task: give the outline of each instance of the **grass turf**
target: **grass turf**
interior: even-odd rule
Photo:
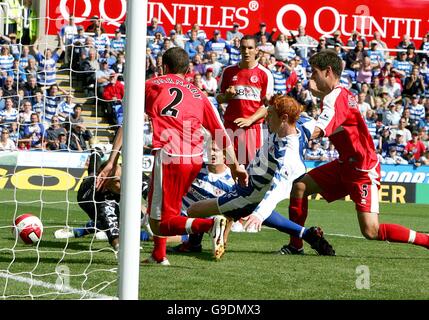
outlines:
[[[140,266],[140,299],[180,299],[193,300],[216,299],[222,300],[239,299],[281,299],[429,299],[429,251],[423,248],[409,245],[370,241],[361,238],[353,203],[341,201],[329,204],[323,201],[309,201],[310,210],[307,225],[321,225],[337,253],[337,257],[319,257],[307,244],[305,256],[283,256],[274,254],[288,240],[288,236],[272,229],[264,228],[260,233],[231,233],[226,254],[219,263],[212,261],[209,241],[207,235],[203,241],[203,252],[199,254],[169,254],[170,268],[154,265]],[[66,224],[76,227],[86,223],[87,217],[75,204],[76,192],[24,191],[2,190],[0,196],[0,297],[8,299],[82,299],[84,290],[108,296],[116,296],[117,290],[116,270],[117,261],[107,242],[95,240],[91,237],[65,240],[55,240],[52,232]],[[401,224],[429,234],[429,205],[395,204],[382,203],[380,221]],[[14,215],[31,212],[42,218],[45,229],[43,238],[38,247],[16,244],[10,229]],[[356,285],[360,283],[359,272],[362,265],[369,269],[369,289],[358,289]],[[55,283],[62,284],[58,275],[65,272],[71,275],[65,283],[72,289],[60,293],[55,287]],[[145,241],[142,245],[141,259],[149,255],[153,244]],[[287,212],[287,201],[278,206],[281,213]],[[30,285],[27,281],[32,278],[37,281]],[[4,278],[12,272],[15,278]]]

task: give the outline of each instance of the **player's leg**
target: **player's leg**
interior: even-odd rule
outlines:
[[[324,198],[329,202],[339,199],[347,195],[347,190],[342,187],[340,178],[341,164],[337,161],[333,161],[313,169],[302,178],[295,182],[291,190],[289,209],[289,219],[304,227],[308,212],[308,196],[317,193],[321,193]],[[303,246],[303,240],[292,236],[289,245],[290,253],[301,253]]]
[[[308,213],[308,196],[323,191],[319,186],[313,179],[309,174],[305,174],[303,178],[293,184],[292,190],[290,195],[289,212],[289,219],[294,222],[301,226],[304,226]],[[298,237],[291,236],[289,245],[291,253],[302,253],[303,243],[302,239]]]
[[[107,200],[102,202],[97,205],[97,226],[106,233],[109,242],[112,247],[117,251],[119,250],[119,206],[117,202],[113,200]]]
[[[332,247],[329,243],[323,236],[323,232],[320,227],[316,227],[306,228],[295,223],[283,216],[279,212],[273,211],[269,217],[265,221],[264,219],[263,225],[273,228],[302,240],[304,240],[310,244],[312,248],[316,250],[320,255],[335,255],[335,252]],[[290,254],[289,249],[287,245],[284,245],[279,252],[281,254]]]

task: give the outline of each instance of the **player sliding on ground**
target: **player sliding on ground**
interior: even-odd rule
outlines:
[[[300,143],[301,131],[297,128],[296,124],[303,107],[293,98],[286,96],[276,96],[271,99],[268,111],[267,122],[271,133],[264,142],[263,146],[258,150],[255,157],[248,166],[249,182],[247,188],[236,184],[233,189],[218,198],[209,199],[196,202],[189,207],[188,211],[189,217],[204,217],[222,214],[235,220],[252,214],[252,218],[246,224],[253,223],[259,230],[262,223],[266,225],[299,237],[305,240],[321,255],[335,255],[335,252],[323,236],[322,230],[317,227],[306,229],[285,218],[273,210],[279,202],[288,197],[294,180],[305,174],[305,166],[302,160],[300,149]]]
[[[169,264],[166,255],[166,236],[181,235],[187,233],[209,232],[212,238],[214,259],[219,259],[223,253],[223,234],[227,220],[223,216],[218,216],[213,219],[191,219],[180,215],[182,198],[201,169],[202,161],[203,140],[202,127],[208,130],[219,146],[224,146],[227,162],[233,176],[239,180],[243,185],[247,184],[247,173],[239,165],[229,138],[218,116],[206,96],[198,89],[183,78],[189,67],[189,57],[185,50],[175,46],[166,51],[163,55],[162,60],[164,75],[147,81],[145,88],[145,97],[146,113],[151,119],[153,127],[153,145],[155,160],[148,200],[148,211],[150,215],[150,226],[154,234],[154,248],[151,256],[144,262],[149,263]],[[106,177],[113,175],[112,170],[117,159],[117,152],[112,152],[105,169],[98,174],[97,188],[101,190]],[[116,138],[114,142],[114,150],[119,150],[122,145],[122,139]],[[119,128],[118,137],[122,137],[122,128]]]
[[[429,248],[429,235],[416,232],[400,225],[392,224],[379,224],[379,197],[378,190],[380,186],[380,165],[375,152],[373,141],[364,120],[359,111],[357,103],[353,95],[346,89],[340,86],[340,77],[342,70],[342,61],[334,50],[324,50],[311,57],[309,61],[313,71],[309,85],[311,92],[322,100],[322,111],[316,123],[316,127],[311,138],[328,137],[338,150],[339,154],[339,159],[320,166],[310,171],[299,182],[295,183],[291,193],[289,218],[303,226],[307,216],[308,196],[319,192],[327,201],[331,202],[349,195],[354,202],[361,231],[365,238],[372,240],[409,243]],[[302,253],[302,240],[292,237],[289,245],[284,246],[285,252],[296,254]]]

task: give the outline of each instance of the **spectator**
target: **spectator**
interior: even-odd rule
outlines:
[[[15,143],[9,136],[9,129],[5,127],[1,128],[0,147],[0,151],[15,151],[17,148]]]
[[[296,37],[292,32],[292,44],[294,44],[299,45],[295,48],[297,55],[298,55],[302,58],[306,59],[310,56],[315,52],[315,48],[319,45],[318,44],[317,40],[310,36],[305,34],[305,27],[301,25],[301,26],[298,27],[298,33]]]
[[[156,34],[154,33],[160,32],[164,38],[166,35],[166,33],[164,29],[161,25],[158,24],[158,19],[155,17],[154,16],[151,20],[151,24],[147,27],[147,35],[149,36],[153,36]]]
[[[396,136],[394,140],[389,142],[388,146],[388,150],[392,149],[390,148],[394,146],[397,153],[398,156],[402,157],[404,153],[406,142],[405,140],[404,142],[404,134],[402,131],[398,130],[397,132],[396,130]]]
[[[117,58],[116,63],[112,66],[112,70],[118,75],[118,81],[124,82],[124,76],[123,78],[125,67],[125,55],[123,52],[119,52],[117,56]]]
[[[73,44],[73,41],[78,32],[77,33],[77,28],[75,24],[74,17],[73,15],[70,15],[67,24],[60,28],[59,37],[63,38],[62,39],[62,44],[63,42],[65,46],[64,55],[64,64],[66,68],[69,68],[70,59],[71,57],[72,49],[71,45]]]
[[[208,97],[207,88],[205,84],[202,79],[202,75],[199,73],[195,73],[194,77],[193,84],[199,89]]]
[[[65,122],[66,123],[65,127],[69,133],[70,132],[72,131],[72,127],[76,124],[83,123],[84,121],[82,114],[82,107],[80,104],[76,104],[73,109],[73,113],[69,115]]]
[[[204,51],[207,52],[214,52],[218,54],[222,53],[224,48],[226,48],[229,53],[230,49],[230,46],[228,42],[224,39],[221,37],[221,33],[218,29],[213,32],[213,37],[205,44]]]
[[[59,103],[58,108],[58,117],[59,121],[63,123],[73,112],[75,104],[74,102],[73,104],[73,95],[69,94],[65,96],[65,98]]]
[[[280,61],[279,61],[275,63],[274,67],[275,68],[270,71],[273,75],[274,81],[274,93],[277,94],[286,94],[286,81],[287,77],[286,66],[284,62]]]
[[[411,74],[413,66],[408,60],[407,62],[407,54],[405,51],[399,53],[399,58],[398,58],[393,61],[392,71],[395,71],[401,78],[409,76]]]
[[[408,162],[403,158],[397,154],[397,149],[393,146],[389,148],[389,152],[387,156],[386,155],[384,164],[395,164],[393,165],[400,164],[408,164]]]
[[[97,95],[98,97],[102,97],[105,87],[109,84],[110,80],[110,76],[114,73],[114,71],[108,68],[108,64],[107,61],[102,61],[100,64],[99,69],[96,73],[97,89]]]
[[[211,52],[209,56],[209,60],[207,64],[206,65],[206,70],[210,68],[212,69],[213,75],[215,78],[219,77],[223,68],[223,65],[219,62],[217,60],[217,53],[215,52]]]
[[[357,83],[367,83],[367,84],[371,83],[373,72],[373,66],[372,66],[370,58],[366,55],[360,63],[360,67],[357,69],[356,78]],[[358,85],[358,89],[360,90],[360,88]]]
[[[4,88],[0,87],[0,111],[4,110],[5,106],[5,98],[3,96],[3,89]]]
[[[18,58],[13,61],[13,66],[11,70],[9,70],[8,75],[12,77],[13,77],[15,83],[19,85],[20,86],[24,85],[26,83],[27,79],[25,72],[25,70],[20,66]]]
[[[122,101],[124,97],[125,93],[124,86],[118,79],[118,75],[114,73],[110,75],[110,80],[109,84],[105,88],[103,94],[103,99],[107,101],[104,102],[106,107],[105,112],[109,119],[109,123],[122,125],[123,117],[123,106]]]
[[[34,60],[34,56],[30,54],[30,50],[29,46],[25,45],[22,48],[22,52],[18,60],[19,60],[20,65],[24,70],[27,68],[29,59],[33,58]]]
[[[22,106],[22,110],[19,114],[18,122],[22,125],[26,125],[31,123],[31,116],[34,112],[33,111],[31,102],[28,100],[24,100]]]
[[[397,102],[398,106],[394,103],[390,103],[387,105],[389,105],[388,109],[383,115],[383,119],[382,121],[384,125],[389,126],[397,126],[399,123],[401,117],[401,113],[397,109],[401,107],[401,102]]]
[[[339,158],[339,154],[337,150],[335,148],[334,144],[330,143],[327,151],[326,152],[327,161],[330,162],[335,160]]]
[[[37,81],[38,66],[37,66],[35,58],[29,58],[28,63],[28,65],[25,69],[25,73],[27,77],[31,76],[35,78]]]
[[[371,105],[364,101],[367,95],[367,94],[363,92],[360,92],[358,95],[358,100],[357,102],[358,108],[363,118],[365,118],[365,114],[366,115],[368,110],[371,110]]]
[[[407,61],[411,62],[413,66],[418,65],[419,65],[420,61],[420,57],[415,52],[415,46],[412,44],[410,44],[407,48],[407,52],[406,50],[407,56]]]
[[[241,60],[240,41],[240,39],[238,38],[234,38],[232,41],[232,45],[230,49],[230,60],[229,64],[231,65],[235,65],[239,63]]]
[[[402,93],[407,97],[410,98],[414,95],[419,95],[424,93],[425,91],[425,85],[424,80],[422,75],[420,75],[420,71],[418,66],[414,66],[411,75],[407,77],[406,78],[404,82],[404,89]]]
[[[424,121],[425,117],[425,107],[420,103],[419,102],[420,96],[418,95],[413,95],[411,98],[411,104],[409,104],[410,117],[410,125],[414,127],[414,128],[418,128],[420,121]]]
[[[268,32],[266,28],[266,24],[265,22],[261,22],[259,25],[259,30],[255,35],[256,39],[258,43],[261,41],[261,36],[264,35],[266,36],[267,41],[272,43],[274,34],[277,32],[277,28],[273,28],[271,32]]]
[[[39,39],[37,39],[34,45],[33,49],[35,53],[35,57],[39,65],[37,74],[38,84],[41,86],[51,86],[56,84],[56,65],[63,50],[63,46],[61,38],[62,37],[58,37],[59,41],[58,46],[53,52],[51,49],[46,49],[44,55],[41,54],[38,48],[39,46]]]
[[[18,122],[18,110],[14,107],[14,103],[12,99],[13,98],[6,98],[5,101],[5,109],[3,109],[0,113],[0,123]]]
[[[179,47],[183,49],[184,49],[185,45],[185,43],[182,38],[178,36],[175,30],[171,30],[169,36],[170,36],[170,40],[172,44],[173,47]]]
[[[429,165],[429,150],[426,150],[420,158],[418,162],[422,165]]]
[[[94,33],[97,27],[100,27],[102,33],[105,33],[106,31],[102,25],[102,19],[95,15],[96,16],[91,17],[91,19],[90,19],[92,22],[86,29],[85,31],[88,33]]]
[[[59,147],[60,143],[59,142],[59,135],[62,134],[66,136],[67,132],[65,128],[61,126],[59,117],[57,116],[53,116],[51,120],[51,124],[49,128],[47,129],[46,130],[46,145],[47,149],[52,150],[56,150],[60,149]]]
[[[209,66],[206,70],[206,72],[203,78],[203,83],[206,89],[208,96],[214,97],[217,90],[218,86],[217,80],[214,78],[213,73],[213,69],[210,67]]]
[[[236,22],[234,22],[233,25],[232,30],[227,31],[226,38],[227,41],[232,44],[233,43],[233,39],[238,38],[240,41],[243,36],[243,32],[242,34],[239,30],[239,24]]]
[[[333,34],[333,37],[327,38],[326,41],[328,47],[333,47],[338,44],[341,47],[345,46],[344,45],[343,41],[341,39],[341,32],[340,30],[336,30]]]
[[[3,96],[6,100],[6,98],[11,98],[14,103],[18,103],[18,99],[17,86],[14,82],[14,81],[13,77],[9,76],[7,76],[4,82],[4,84],[2,88],[3,92]]]
[[[383,85],[384,89],[383,88],[382,93],[386,92],[383,90],[386,89],[389,96],[394,99],[401,97],[402,91],[402,87],[400,83],[398,83],[396,76],[393,74],[391,74],[387,79],[387,83]]]
[[[203,45],[203,43],[197,36],[197,31],[192,31],[191,34],[190,38],[185,44],[184,50],[189,54],[190,59],[193,59],[195,56],[197,52],[197,48],[199,45]]]
[[[28,99],[34,104],[36,92],[41,90],[37,84],[37,79],[32,75],[28,75],[27,80],[27,81],[22,87],[22,88],[24,91],[24,97]]]
[[[327,161],[327,159],[326,154],[324,150],[321,146],[319,142],[315,140],[313,140],[311,144],[310,148],[305,150],[305,160],[320,161]]]
[[[407,48],[411,45],[415,46],[415,44],[410,40],[410,36],[408,34],[404,35],[402,39],[399,43],[396,48],[399,49],[404,50],[397,53],[397,58],[400,58],[400,54],[401,56],[402,52],[405,52]]]
[[[92,135],[90,131],[86,129],[86,127],[82,124],[84,123],[76,123],[72,128],[72,130],[69,138],[70,140],[70,144],[69,146],[71,150],[80,151],[84,151],[89,149],[87,143],[92,137]]]
[[[23,138],[21,141],[29,143],[31,149],[44,149],[44,147],[45,143],[44,138],[46,135],[45,129],[43,125],[41,123],[38,114],[34,113],[33,113],[31,117],[31,123],[28,125],[24,127],[24,131]]]
[[[261,51],[269,56],[274,54],[275,49],[274,45],[270,42],[268,42],[267,36],[263,34],[263,35],[260,36],[260,41],[257,46],[258,50]]]
[[[99,27],[96,27],[93,38],[94,40],[94,45],[97,51],[100,55],[107,50],[110,50],[110,40],[108,36],[102,32],[101,27],[97,26]]]
[[[404,157],[407,159],[409,164],[416,164],[423,154],[425,150],[426,149],[424,144],[420,140],[418,131],[413,131],[411,140],[407,142],[404,152]]]
[[[0,53],[0,70],[4,72],[7,72],[12,69],[13,65],[14,58],[12,54],[10,53],[10,49],[8,45],[2,45]]]
[[[347,46],[350,47],[354,48],[357,46],[359,42],[362,42],[363,47],[365,47],[367,44],[366,38],[358,32],[354,30],[353,32],[352,30],[351,36],[348,40],[347,42]]]
[[[392,139],[393,140],[396,136],[397,132],[401,132],[404,137],[404,141],[407,142],[411,140],[412,139],[412,135],[410,131],[407,127],[408,124],[406,119],[403,117],[402,116],[398,124],[397,128],[392,128],[391,130],[391,134],[390,139]]]
[[[125,37],[122,37],[122,34],[120,29],[119,28],[115,30],[114,38],[111,40],[110,41],[110,45],[111,53],[115,56],[116,56],[120,53],[124,52],[126,47],[126,41]],[[156,34],[159,34],[159,38],[163,36],[159,33]]]
[[[49,127],[52,117],[58,114],[58,108],[60,103],[63,99],[63,95],[57,94],[60,92],[63,94],[70,94],[61,88],[56,84],[55,84],[51,86],[50,86],[48,90],[47,89],[44,95],[45,97],[45,108],[44,108],[42,120],[45,125],[45,127]]]
[[[385,59],[389,59],[389,53],[387,44],[381,39],[381,35],[380,32],[376,31],[375,31],[373,35],[374,38],[373,41],[377,41],[379,50],[380,49],[385,50],[384,53],[384,57]]]
[[[294,50],[290,48],[289,43],[287,39],[285,34],[280,34],[277,39],[276,43],[275,44],[274,57],[275,55],[276,60],[284,62],[294,57],[295,56],[295,52]]]
[[[423,39],[423,40],[419,48],[419,50],[423,51],[425,52],[420,53],[420,58],[421,60],[425,59],[426,61],[429,60],[429,32],[428,32]]]
[[[194,31],[197,33],[197,37],[203,44],[206,42],[207,38],[207,36],[204,30],[200,29],[199,24],[197,23],[195,23],[189,31],[188,29],[187,36],[189,38],[191,38],[191,34],[193,30]]]

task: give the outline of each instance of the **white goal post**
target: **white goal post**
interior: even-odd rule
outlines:
[[[147,0],[127,0],[127,61],[125,73],[125,98],[123,148],[123,159],[121,189],[121,195],[120,240],[118,281],[119,285],[119,298],[127,300],[138,299],[139,286],[140,242],[140,222],[142,181],[143,137],[144,111],[144,97],[146,40]]]

